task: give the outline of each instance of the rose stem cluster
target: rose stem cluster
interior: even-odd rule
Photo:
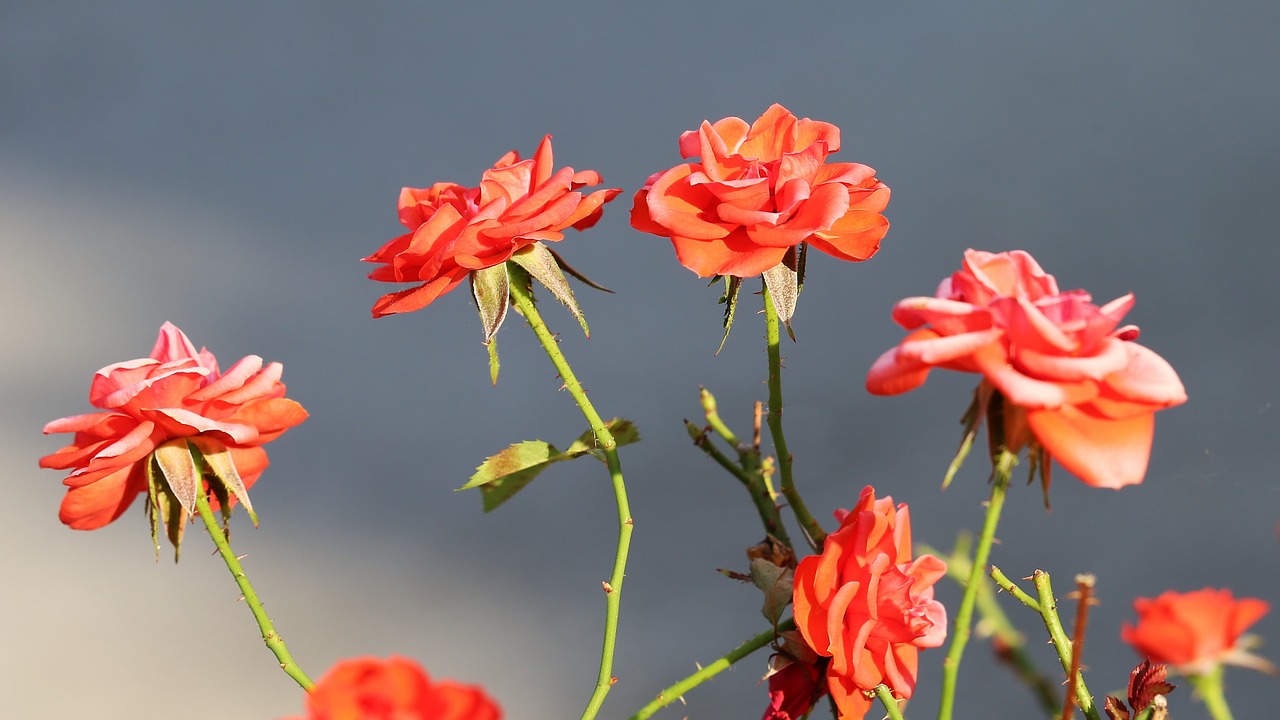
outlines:
[[[231,547],[224,531],[219,525],[211,509],[205,492],[197,492],[196,497],[196,509],[218,551],[241,591],[244,599],[259,626],[264,642],[278,660],[282,670],[293,679],[305,690],[311,690],[313,683],[292,658],[282,638],[276,631],[262,604]]]
[[[783,402],[781,384],[780,321],[767,286],[762,283],[765,313],[766,337],[769,371],[768,376],[769,398],[767,420],[776,451],[782,491],[788,503],[805,533],[813,550],[817,552],[821,550],[826,533],[809,512],[794,484],[791,455],[788,450],[782,425]]]
[[[593,406],[558,346],[558,341],[548,328],[536,309],[527,279],[518,271],[510,287],[511,296],[558,372],[566,388],[591,426],[597,445],[604,453],[614,492],[619,522],[617,545],[613,569],[606,591],[606,616],[601,660],[595,689],[582,715],[583,720],[594,718],[602,705],[613,683],[612,672],[621,595],[633,526],[620,461],[618,457],[614,438]]]
[[[1072,641],[1068,636],[1059,618],[1049,574],[1041,570],[1035,570],[1032,579],[1038,595],[1034,599],[1015,584],[997,566],[991,566],[988,571],[993,580],[1004,590],[1008,592],[1025,605],[1040,614],[1064,671],[1070,676],[1073,665]],[[1101,717],[1081,674],[1077,673],[1073,682],[1075,701],[1089,720],[1101,720]]]
[[[938,715],[938,720],[950,720],[954,707],[954,699],[960,661],[971,633],[972,618],[983,570],[986,566],[1013,469],[1017,461],[1016,454],[1002,448],[994,461],[992,488],[982,528],[974,554],[961,602],[951,629],[952,637],[944,663],[941,697]]]
[[[731,446],[738,450],[739,462],[735,464],[707,438],[706,430],[686,421],[686,429],[695,445],[735,478],[744,485],[751,497],[766,533],[772,536],[791,549],[792,543],[775,502],[764,482],[758,436],[750,447],[740,444],[738,438],[719,416],[715,397],[703,387],[700,397],[709,428],[717,433]]]

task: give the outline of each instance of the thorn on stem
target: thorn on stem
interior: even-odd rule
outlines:
[[[609,680],[609,686],[611,687],[617,684],[618,680],[618,676],[611,676]]]

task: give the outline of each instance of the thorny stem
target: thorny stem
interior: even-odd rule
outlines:
[[[763,284],[763,301],[765,313],[766,337],[768,360],[768,381],[769,395],[767,421],[776,451],[782,491],[809,541],[811,548],[816,552],[821,550],[826,534],[820,525],[809,512],[794,483],[791,456],[787,446],[782,424],[783,404],[781,384],[780,322],[767,286]]]
[[[245,601],[258,624],[265,644],[273,653],[279,662],[280,668],[302,688],[309,691],[313,687],[313,683],[292,658],[281,636],[276,632],[255,591],[248,579],[237,557],[232,550],[222,527],[220,527],[212,511],[204,492],[196,492],[196,509],[218,551],[235,580]]]
[[[774,641],[779,634],[795,628],[794,620],[787,620],[773,628],[756,635],[728,653],[683,679],[662,690],[655,699],[631,716],[629,720],[645,720],[662,708],[681,698],[684,694],[728,668],[738,661]]]
[[[986,566],[1011,476],[1013,466],[1016,462],[1016,454],[1001,448],[995,459],[991,494],[982,528],[953,628],[951,643],[944,661],[941,698],[937,720],[950,720],[952,716],[959,666],[966,645],[971,633],[972,616],[982,579],[981,574]]]
[[[1069,640],[1058,616],[1049,574],[1037,569],[1032,576],[1039,600],[1040,612],[1064,671],[1070,674],[1073,661],[1073,651]],[[1074,686],[1076,700],[1081,709],[1089,720],[1102,720],[1081,675],[1076,675]]]
[[[892,692],[888,686],[881,684],[874,688],[877,697],[886,709],[889,720],[904,720],[897,700],[893,697]]]
[[[548,328],[536,308],[529,288],[521,278],[510,284],[510,294],[517,307],[541,344],[579,408],[590,425],[598,448],[604,453],[614,492],[619,525],[615,558],[610,579],[605,586],[606,608],[605,625],[600,665],[595,688],[582,715],[582,720],[589,720],[597,715],[615,679],[612,674],[621,597],[629,548],[633,527],[616,441],[595,409],[559,348],[557,338]]]

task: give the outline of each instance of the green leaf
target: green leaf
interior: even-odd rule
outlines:
[[[484,511],[489,512],[500,505],[529,483],[549,465],[569,457],[548,443],[538,440],[517,443],[486,459],[460,490],[480,487]]]
[[[581,326],[586,336],[590,337],[589,328],[558,262],[556,257],[550,250],[540,243],[534,243],[513,254],[511,260],[527,271],[534,278],[549,289],[556,298],[569,309]]]
[[[613,436],[617,447],[632,444],[640,440],[639,432],[632,422],[623,418],[614,418],[605,422],[605,426]],[[596,447],[594,432],[589,430],[580,435],[566,450],[565,454],[575,457],[594,451]],[[598,455],[599,459],[603,460],[603,455]]]
[[[482,323],[484,334],[484,342],[488,343],[496,334],[504,320],[510,303],[509,288],[509,280],[506,263],[470,272],[470,278],[473,295]]]
[[[538,440],[526,441],[514,444],[485,460],[460,490],[480,488],[484,512],[489,512],[498,507],[526,486],[544,470],[554,463],[570,460],[589,454],[597,455],[593,432],[588,431],[574,441],[566,451],[561,451],[551,444]],[[631,422],[625,419],[615,418],[606,423],[619,447],[639,441],[639,433]]]

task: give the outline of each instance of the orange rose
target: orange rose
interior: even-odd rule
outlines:
[[[165,322],[149,357],[105,366],[94,375],[89,396],[90,404],[106,411],[53,420],[44,427],[44,433],[75,432],[72,444],[40,459],[40,467],[73,471],[63,482],[70,487],[60,506],[60,521],[77,530],[99,529],[121,515],[139,494],[147,492],[146,467],[154,450],[167,441],[191,437],[205,452],[227,451],[245,487],[253,485],[269,463],[263,446],[307,418],[307,412],[296,402],[285,397],[281,363],[266,364],[256,354],[244,358],[222,374],[214,356],[203,348],[198,354],[190,340],[175,325]]]
[[[713,123],[704,121],[699,130],[684,132],[679,143],[682,157],[701,159],[653,175],[635,196],[631,222],[636,229],[671,239],[680,263],[700,276],[726,275],[753,277],[781,263],[787,251],[803,242],[845,261],[863,261],[874,255],[889,226],[881,213],[888,204],[890,191],[869,166],[853,163],[826,163],[827,154],[840,150],[839,129],[829,123],[797,118],[779,104],[772,105],[753,125],[733,116]]]
[[[937,647],[945,641],[947,625],[945,608],[933,598],[933,585],[947,573],[944,561],[927,554],[913,560],[907,505],[894,506],[891,498],[876,499],[873,487],[865,487],[854,510],[837,514],[842,526],[827,537],[821,555],[805,557],[795,570],[793,595],[794,619],[806,642],[819,655],[832,657],[827,669],[827,684],[843,720],[858,720],[869,710],[872,701],[864,694],[882,683],[889,687],[896,698],[909,699],[915,689],[919,648]]]
[[[1261,600],[1249,598],[1235,599],[1229,589],[1205,589],[1188,593],[1166,592],[1154,599],[1138,598],[1133,603],[1139,618],[1136,627],[1126,623],[1122,629],[1122,639],[1133,646],[1138,653],[1154,662],[1166,664],[1185,675],[1203,675],[1223,663],[1244,665],[1256,668],[1270,667],[1268,663],[1246,652],[1240,641],[1242,633],[1269,611],[1269,604]]]
[[[935,297],[909,297],[897,303],[892,318],[911,332],[897,347],[882,355],[869,370],[865,387],[874,394],[899,394],[922,385],[933,366],[978,373],[1005,398],[1006,426],[1026,425],[1044,451],[1091,486],[1114,488],[1142,482],[1149,459],[1156,411],[1183,403],[1187,395],[1175,371],[1161,356],[1134,342],[1140,334],[1136,326],[1117,327],[1135,301],[1131,293],[1098,308],[1082,289],[1059,293],[1056,282],[1026,252],[992,253],[968,250],[961,270],[942,282]]]
[[[376,658],[357,658],[338,662],[318,681],[307,697],[306,703],[307,715],[293,720],[501,720],[502,710],[480,687],[464,685],[450,681],[433,682],[417,662],[393,656],[384,661]]]
[[[426,189],[403,188],[399,200],[400,221],[411,231],[394,239],[362,261],[383,264],[368,275],[376,281],[422,284],[383,296],[373,305],[374,318],[421,309],[468,278],[471,272],[505,263],[518,250],[541,241],[560,241],[566,228],[587,229],[600,219],[604,204],[622,191],[618,189],[600,190],[585,196],[578,188],[600,184],[600,174],[590,170],[577,172],[567,167],[554,172],[551,136],[545,136],[533,158],[522,162],[515,151],[506,154],[484,173],[479,187],[470,188],[451,183],[438,183]]]

